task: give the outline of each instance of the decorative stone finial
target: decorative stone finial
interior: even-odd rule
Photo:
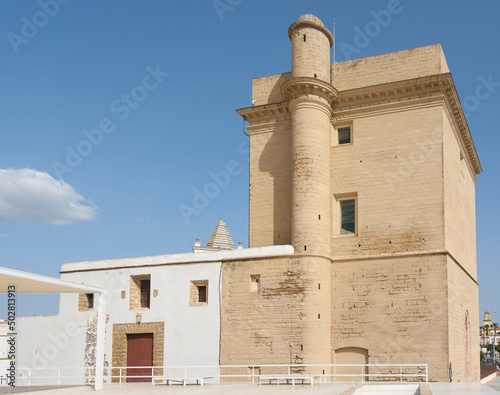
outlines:
[[[201,246],[200,239],[198,235],[196,238],[195,246]]]

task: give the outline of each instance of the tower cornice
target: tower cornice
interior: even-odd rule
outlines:
[[[445,102],[458,130],[460,139],[466,151],[475,174],[481,174],[482,168],[479,159],[453,80],[451,73],[442,73],[439,74],[366,87],[341,91],[333,105],[334,112],[344,112],[357,111],[377,105],[393,103],[397,104],[405,99],[409,99],[429,97],[439,95],[444,98]]]
[[[290,102],[298,97],[312,94],[323,98],[330,104],[337,98],[338,92],[332,85],[319,79],[308,77],[295,77],[285,81],[282,86],[281,91],[283,96],[287,102]]]
[[[276,104],[270,104],[241,108],[236,110],[238,114],[244,118],[251,123],[274,118],[289,117],[290,115],[287,102],[281,102]]]

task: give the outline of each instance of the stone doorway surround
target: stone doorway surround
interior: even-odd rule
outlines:
[[[163,366],[164,354],[164,322],[156,322],[152,323],[140,323],[118,324],[113,324],[112,357],[112,366],[125,367],[127,366],[127,334],[153,333],[153,366]],[[154,369],[154,375],[163,375],[163,369],[159,368]],[[119,369],[113,369],[113,377],[118,376],[120,373]],[[112,382],[119,382],[119,378],[113,378]],[[126,375],[126,369],[122,369],[122,375]],[[123,378],[121,382],[125,382]]]

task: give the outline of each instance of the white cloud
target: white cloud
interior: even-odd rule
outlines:
[[[56,180],[47,173],[31,169],[0,169],[0,220],[17,223],[38,222],[56,225],[66,225],[78,221],[90,221],[96,219],[97,207],[91,202],[84,199],[73,187],[62,180]]]

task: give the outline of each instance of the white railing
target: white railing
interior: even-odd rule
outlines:
[[[104,382],[109,383],[126,383],[128,379],[159,379],[159,377],[192,379],[201,378],[207,383],[234,382],[246,381],[256,384],[262,376],[277,375],[285,377],[292,376],[296,377],[301,375],[313,378],[314,382],[323,383],[336,381],[377,382],[400,382],[407,381],[428,383],[428,364],[319,364],[287,365],[281,365],[237,365],[205,366],[108,366],[104,367]],[[24,368],[19,368],[17,378],[19,385],[61,385],[65,384],[88,385],[94,382],[94,367],[80,368],[40,368],[36,369]],[[146,375],[127,374],[127,369],[149,369],[150,373]]]

